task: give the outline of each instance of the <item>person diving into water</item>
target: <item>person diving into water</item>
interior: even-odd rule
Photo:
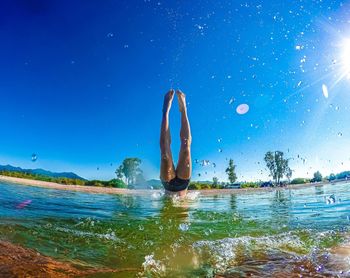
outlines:
[[[191,144],[192,140],[186,105],[186,97],[184,93],[179,90],[176,91],[181,117],[181,125],[180,136],[181,144],[178,162],[175,170],[175,168],[172,156],[171,147],[171,138],[169,124],[169,114],[174,96],[174,90],[170,90],[165,96],[163,105],[161,129],[160,142],[161,156],[160,179],[165,189],[168,194],[177,194],[180,196],[186,195],[188,186],[189,186],[192,170],[191,153]]]

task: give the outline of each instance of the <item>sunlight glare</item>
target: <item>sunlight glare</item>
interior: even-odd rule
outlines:
[[[342,51],[341,55],[343,68],[345,77],[350,78],[350,39],[347,39],[343,41],[342,46]]]

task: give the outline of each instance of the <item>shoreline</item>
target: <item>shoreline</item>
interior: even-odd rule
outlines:
[[[105,194],[128,195],[148,195],[152,194],[156,192],[162,192],[162,190],[136,189],[109,188],[107,187],[86,186],[78,185],[66,185],[50,182],[35,180],[3,176],[0,175],[0,182],[6,182],[14,184],[32,186],[36,187],[52,189],[61,190],[67,190],[71,191],[98,194]],[[270,192],[278,190],[295,189],[301,189],[309,187],[314,187],[321,186],[329,184],[329,182],[324,182],[320,183],[312,183],[293,185],[288,185],[284,187],[272,187],[256,188],[234,189],[217,189],[195,190],[190,190],[187,192],[198,192],[202,195],[206,196],[215,195],[226,195],[251,193],[262,192]],[[336,183],[343,183],[344,181],[333,182]]]

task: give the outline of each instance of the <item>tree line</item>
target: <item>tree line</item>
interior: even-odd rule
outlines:
[[[134,188],[135,183],[136,184],[144,183],[145,181],[141,167],[142,160],[134,157],[124,159],[120,166],[115,170],[116,178],[108,181],[96,180],[87,180],[64,178],[57,178],[21,172],[4,171],[0,171],[0,175],[10,176],[14,177],[32,179],[63,184],[67,184],[93,186],[113,187],[118,188]],[[297,184],[312,182],[331,181],[339,179],[350,179],[350,171],[346,171],[338,174],[331,174],[324,178],[319,171],[315,172],[312,179],[298,178],[291,180],[293,172],[289,165],[289,159],[285,158],[283,151],[268,151],[264,157],[266,167],[269,171],[269,176],[272,178],[274,187],[275,186],[281,185],[284,178],[288,179],[288,183]],[[220,180],[214,176],[212,182],[191,182],[189,188],[190,189],[217,189],[227,187],[227,183],[218,181]],[[230,185],[233,184],[237,181],[236,166],[234,163],[233,159],[229,159],[228,166],[225,170]],[[260,187],[262,182],[244,182],[240,184],[240,188],[251,187]],[[160,184],[156,185],[160,188]]]

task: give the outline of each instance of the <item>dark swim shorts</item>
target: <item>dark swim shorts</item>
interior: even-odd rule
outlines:
[[[162,181],[162,183],[164,187],[167,191],[178,192],[187,189],[189,185],[190,181],[191,180],[186,180],[176,177],[168,182]]]

